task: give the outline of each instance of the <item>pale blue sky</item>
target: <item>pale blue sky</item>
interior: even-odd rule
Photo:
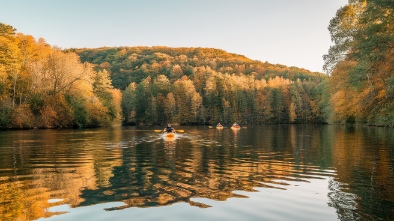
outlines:
[[[309,70],[322,72],[323,61],[322,56],[327,53],[331,42],[327,28],[331,19],[339,8],[348,2],[344,0],[61,0],[0,0],[0,22],[13,26],[18,32],[44,38],[49,44],[64,48],[77,48],[86,47],[93,48],[107,46],[158,46],[181,47],[205,47],[222,49],[228,52],[241,54],[255,60],[304,68]]]

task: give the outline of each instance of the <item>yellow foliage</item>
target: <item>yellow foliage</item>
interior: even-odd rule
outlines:
[[[112,96],[112,103],[114,106],[116,110],[117,116],[115,120],[120,122],[122,115],[122,110],[121,106],[122,98],[122,92],[118,89],[108,89],[108,92],[110,92]]]
[[[290,81],[292,80],[281,78],[283,77],[276,76],[275,78],[271,78],[269,79],[267,85],[270,87],[274,87],[272,88],[279,87],[280,87],[288,85],[294,82]]]
[[[378,95],[376,98],[377,99],[381,99],[385,98],[387,94],[386,91],[387,90],[381,89],[383,90],[379,90]]]

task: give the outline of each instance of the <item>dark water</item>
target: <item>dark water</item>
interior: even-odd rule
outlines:
[[[186,133],[179,133],[175,139],[162,138],[151,128],[124,127],[82,130],[50,130],[0,131],[0,220],[203,220],[394,220],[394,129],[383,128],[304,125],[274,125],[243,128],[239,131],[210,129],[206,127],[180,127],[175,129],[184,129]]]

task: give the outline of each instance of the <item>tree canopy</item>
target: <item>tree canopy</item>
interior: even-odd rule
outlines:
[[[274,65],[267,62],[254,61],[243,56],[226,52],[222,50],[209,48],[180,48],[158,47],[115,47],[111,48],[83,49],[68,49],[80,55],[81,60],[94,64],[96,71],[106,71],[110,74],[114,87],[118,88],[124,92],[122,102],[124,122],[128,124],[163,124],[168,121],[183,124],[213,124],[219,122],[228,123],[236,121],[243,124],[280,123],[323,123],[328,119],[327,105],[323,105],[323,90],[317,90],[317,85],[326,83],[326,76],[321,73],[311,72],[300,68],[281,65]]]
[[[109,47],[89,49],[85,48],[61,50],[46,43],[44,39],[18,33],[12,26],[0,22],[0,128],[63,127],[87,127],[108,125],[121,120],[126,124],[149,125],[169,122],[183,124],[215,124],[219,122],[226,124],[237,122],[243,124],[284,123],[358,123],[375,125],[394,126],[394,57],[394,16],[393,12],[394,4],[388,0],[349,0],[348,4],[338,10],[328,27],[334,44],[324,57],[327,75],[298,68],[252,60],[244,56],[212,48],[129,47]]]
[[[82,63],[77,54],[60,50],[47,44],[44,39],[36,39],[32,36],[16,33],[16,29],[9,25],[0,23],[0,128],[30,128],[91,127],[108,125],[120,120],[120,106],[121,92],[112,88],[112,84],[108,75],[105,71],[96,72],[91,64],[86,62]]]
[[[393,74],[394,70],[394,28],[392,24],[394,24],[394,5],[392,1],[386,0],[349,0],[348,4],[338,10],[337,14],[331,21],[329,27],[332,39],[335,44],[331,47],[328,54],[324,56],[325,62],[325,69],[331,76],[331,92],[333,95],[331,100],[336,119],[340,122],[350,122],[365,123],[375,125],[394,125],[394,78]]]

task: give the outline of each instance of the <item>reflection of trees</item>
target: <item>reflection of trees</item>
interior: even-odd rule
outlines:
[[[27,183],[18,181],[13,182],[7,181],[9,182],[0,184],[0,208],[1,220],[32,220],[37,219],[41,217],[47,217],[53,214],[45,212],[45,208],[49,207],[48,199],[50,198],[49,194],[45,192],[45,189],[24,189],[25,184]]]
[[[115,129],[112,134],[107,131],[103,134],[99,130],[87,132],[83,131],[63,131],[57,134],[55,130],[46,131],[39,133],[35,131],[23,132],[16,132],[11,135],[10,140],[17,140],[17,142],[10,143],[11,147],[9,152],[2,151],[0,155],[0,176],[0,220],[33,220],[43,217],[49,217],[63,212],[50,212],[48,208],[66,203],[72,206],[80,204],[83,200],[79,197],[81,189],[88,188],[92,189],[109,182],[106,182],[112,174],[112,167],[118,164],[119,155],[119,150],[115,149],[107,149],[102,147],[102,142],[111,140],[116,142],[117,137]],[[93,140],[89,137],[98,136],[98,139]],[[11,154],[12,161],[8,160]],[[99,138],[102,135],[104,139]],[[110,161],[106,160],[111,157]]]
[[[330,187],[332,191],[330,198],[330,204],[337,209],[338,215],[341,220],[353,220],[357,219],[366,220],[372,220],[377,219],[390,220],[394,220],[394,185],[393,170],[394,160],[392,156],[392,148],[394,145],[394,140],[386,128],[366,128],[349,127],[345,128],[336,128],[333,150],[333,153],[338,173],[334,181],[332,181]]]
[[[75,207],[108,202],[123,201],[125,206],[107,209],[114,210],[129,207],[147,207],[168,205],[179,202],[186,202],[193,206],[206,207],[210,206],[198,202],[194,202],[192,198],[205,198],[222,201],[232,197],[245,197],[240,195],[234,194],[234,190],[254,191],[255,187],[279,188],[286,189],[286,181],[307,181],[325,176],[332,176],[331,170],[337,173],[329,182],[329,206],[336,208],[340,220],[357,219],[367,219],[371,217],[393,217],[393,188],[392,167],[393,161],[389,147],[394,145],[394,139],[388,137],[388,133],[373,129],[360,129],[351,131],[331,127],[313,126],[278,125],[241,129],[236,135],[229,129],[205,134],[191,131],[187,138],[178,139],[169,145],[160,139],[152,142],[140,142],[141,135],[134,130],[105,131],[93,130],[76,132],[48,133],[28,137],[24,134],[14,140],[26,140],[17,144],[5,154],[0,154],[1,169],[6,165],[13,165],[13,170],[0,170],[0,214],[12,220],[30,220],[54,215],[47,208],[62,204],[68,204]],[[366,142],[375,142],[378,148],[373,148]],[[59,202],[51,203],[50,199],[63,199]],[[132,140],[134,144],[130,144],[127,140]]]
[[[167,205],[179,202],[186,202],[194,206],[206,207],[210,206],[191,201],[192,198],[205,198],[217,200],[225,200],[231,197],[244,197],[233,193],[234,190],[254,191],[254,187],[281,188],[285,184],[282,180],[296,180],[300,181],[311,178],[318,178],[324,174],[319,168],[307,166],[301,163],[296,165],[292,155],[292,146],[287,145],[292,138],[282,140],[277,143],[275,136],[286,133],[289,127],[283,127],[277,131],[273,130],[251,130],[252,136],[245,132],[240,131],[235,134],[229,130],[227,134],[221,134],[217,137],[209,133],[205,136],[198,136],[199,141],[182,139],[176,141],[176,148],[164,148],[162,143],[153,145],[141,144],[134,147],[122,150],[122,165],[114,166],[113,175],[109,181],[111,186],[101,186],[96,189],[84,189],[80,197],[85,199],[79,206],[93,205],[100,203],[119,201],[123,201],[126,205],[116,208],[110,208],[110,210],[132,207],[145,207]],[[267,150],[265,146],[254,147],[253,143],[257,140],[249,141],[255,137],[260,137],[252,133],[263,133],[269,133],[263,137],[270,137],[271,143],[263,143],[278,151]],[[251,142],[251,146],[244,148],[233,145],[232,142]],[[211,138],[221,138],[216,143],[227,144],[222,146],[214,146],[215,142],[211,142]],[[296,142],[294,148],[299,148],[300,138],[296,137],[292,139]],[[307,158],[296,160],[300,162],[309,163]],[[304,150],[293,150],[302,152]],[[313,139],[310,135],[308,139]]]
[[[233,193],[234,190],[254,191],[254,187],[272,187],[285,184],[276,180],[299,180],[316,176],[314,169],[302,165],[309,163],[307,158],[303,158],[303,150],[297,150],[300,138],[294,135],[293,140],[296,144],[292,147],[288,145],[292,139],[282,139],[278,142],[275,137],[286,133],[287,127],[277,129],[267,128],[263,130],[240,131],[234,135],[231,130],[220,132],[216,135],[212,133],[206,138],[176,140],[174,144],[163,148],[163,143],[140,143],[135,146],[122,149],[117,147],[122,147],[120,132],[116,132],[115,138],[98,131],[68,134],[65,138],[59,138],[56,133],[50,133],[35,139],[41,141],[37,145],[47,148],[30,148],[29,152],[17,155],[24,159],[18,167],[23,168],[28,167],[33,169],[24,172],[29,178],[14,189],[22,192],[28,189],[34,197],[33,201],[41,207],[30,204],[25,199],[23,194],[16,194],[22,197],[13,197],[13,192],[1,191],[13,199],[12,201],[23,204],[26,211],[30,212],[29,218],[22,218],[18,216],[22,220],[29,220],[33,217],[44,217],[54,215],[46,209],[52,206],[66,203],[74,207],[107,202],[122,201],[127,205],[116,209],[134,206],[143,207],[166,205],[178,202],[187,202],[192,206],[206,207],[210,206],[197,202],[193,202],[191,198],[200,197],[217,200],[225,200],[231,197],[245,197]],[[292,158],[292,151],[300,151],[297,166]],[[48,199],[64,199],[56,204],[48,203]],[[128,131],[127,137],[139,137],[134,131]],[[20,207],[14,204],[9,204],[7,211]],[[108,143],[117,148],[105,148],[102,143]],[[12,191],[8,185],[3,188]],[[10,179],[15,178],[11,173]],[[67,144],[71,142],[73,146]]]
[[[338,182],[332,179],[330,179],[329,184],[330,193],[328,194],[329,200],[330,198],[329,206],[336,208],[338,216],[341,220],[359,220],[360,216],[356,213],[357,204],[356,202],[357,196],[353,194],[342,191],[344,187]]]

